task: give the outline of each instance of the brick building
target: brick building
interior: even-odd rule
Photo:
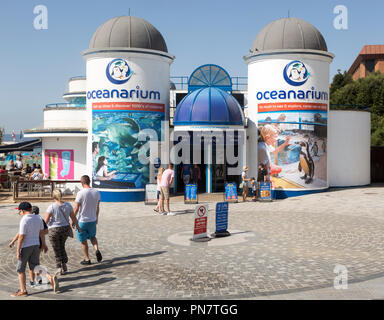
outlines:
[[[384,73],[384,45],[365,45],[347,72],[352,75],[353,80],[357,80],[357,79],[366,77],[371,73],[377,71]]]

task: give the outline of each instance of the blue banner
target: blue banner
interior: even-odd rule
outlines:
[[[187,203],[198,203],[197,198],[197,184],[186,184],[185,187],[184,202]]]
[[[220,202],[216,204],[216,233],[221,232],[227,231],[228,225],[228,202]]]
[[[269,182],[259,182],[259,187],[260,193],[259,200],[264,201],[270,201],[272,200],[271,187],[271,183]]]
[[[237,187],[236,183],[225,183],[225,201],[233,202],[237,202],[238,200],[237,191]]]

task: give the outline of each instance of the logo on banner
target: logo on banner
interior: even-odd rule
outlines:
[[[289,84],[293,86],[300,86],[304,84],[308,79],[310,75],[310,74],[307,69],[303,62],[299,61],[295,60],[297,61],[293,61],[286,65],[284,69],[283,74],[285,81]]]
[[[115,84],[123,84],[127,82],[129,80],[133,73],[127,62],[123,59],[118,58],[111,61],[107,66],[106,71],[106,75],[109,81]]]

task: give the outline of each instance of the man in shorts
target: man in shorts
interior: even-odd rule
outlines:
[[[170,185],[172,185],[174,177],[174,172],[173,168],[174,168],[173,164],[169,164],[169,165],[168,169],[163,172],[160,184],[160,209],[163,213],[163,215],[172,215],[174,214],[170,212],[169,203]],[[164,211],[164,203],[165,201],[165,206],[167,210],[168,211]]]
[[[13,297],[24,297],[28,295],[26,288],[26,277],[25,270],[28,262],[30,270],[34,270],[36,266],[40,265],[39,258],[39,253],[40,238],[42,243],[42,249],[46,252],[48,249],[46,245],[44,227],[41,217],[32,213],[32,205],[28,202],[22,202],[18,207],[19,212],[22,217],[19,227],[17,250],[17,265],[16,270],[18,274],[20,288],[21,289],[11,295]],[[57,292],[58,286],[58,280],[56,276],[51,276],[48,278],[56,293]]]
[[[90,187],[90,180],[89,176],[85,175],[81,177],[82,190],[78,192],[75,201],[74,212],[78,219],[81,232],[76,229],[76,232],[78,239],[81,243],[82,251],[84,255],[84,260],[80,262],[83,265],[90,265],[91,261],[89,257],[89,253],[87,240],[90,240],[95,250],[96,257],[98,262],[102,262],[102,256],[99,250],[98,243],[96,236],[96,226],[98,222],[99,211],[100,195],[98,190]]]

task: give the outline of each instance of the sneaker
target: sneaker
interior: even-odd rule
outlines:
[[[56,275],[52,276],[54,277],[50,277],[49,281],[52,286],[55,293],[57,293],[59,289],[59,284],[58,279]]]
[[[91,261],[89,259],[88,261],[84,260],[79,263],[82,265],[91,265]]]
[[[30,286],[32,287],[36,286],[35,285],[34,281],[30,281]]]
[[[12,294],[11,293],[11,297],[24,297],[28,296],[28,292],[27,291],[23,292],[19,290],[18,291]]]
[[[98,249],[96,252],[97,262],[101,262],[102,260],[102,256],[100,251]]]
[[[67,272],[67,267],[66,263],[62,263],[61,270],[61,275],[65,275]]]
[[[167,215],[168,214],[165,210],[162,214],[163,215]]]
[[[173,216],[175,216],[177,214],[173,212],[169,212],[168,215]]]
[[[158,212],[160,211],[156,209],[152,209],[156,212]]]

